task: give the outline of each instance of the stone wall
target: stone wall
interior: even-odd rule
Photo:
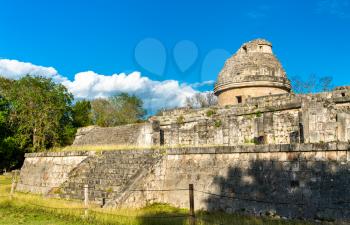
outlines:
[[[21,170],[19,181],[16,190],[24,192],[29,192],[39,194],[47,194],[51,191],[55,191],[55,189],[61,186],[67,179],[69,173],[81,163],[89,157],[93,156],[95,152],[80,152],[60,152],[38,153],[27,153],[25,156],[25,160]]]
[[[202,145],[237,145],[253,143],[258,144],[278,144],[301,143],[320,143],[336,141],[350,141],[350,125],[350,90],[345,88],[330,92],[306,95],[282,94],[247,99],[246,103],[227,107],[216,107],[201,109],[180,109],[164,111],[160,116],[156,116],[151,119],[153,121],[159,121],[160,127],[162,144],[170,146],[181,145],[201,146]]]
[[[242,102],[245,102],[248,96],[254,97],[261,96],[266,96],[286,93],[290,92],[281,88],[268,86],[264,87],[262,84],[260,87],[240,87],[232,89],[225,90],[224,92],[220,93],[218,100],[218,104],[221,105],[227,105],[227,103],[235,104],[239,104],[237,97],[238,96],[240,96]],[[255,83],[257,82],[253,82],[251,83]]]
[[[194,184],[195,194],[195,208],[213,211],[219,210],[229,213],[238,212],[256,215],[276,214],[283,217],[292,218],[301,218],[331,220],[343,220],[350,221],[350,198],[347,194],[350,190],[350,158],[349,145],[342,143],[331,143],[327,144],[308,144],[220,147],[171,149],[164,160],[142,180],[136,189],[141,190],[164,190],[187,189],[189,184]],[[187,190],[157,192],[151,191],[133,192],[125,202],[124,206],[138,206],[153,202],[164,202],[185,208],[189,207]]]
[[[291,218],[328,219],[332,220],[337,219],[350,220],[350,198],[348,194],[350,190],[350,147],[348,143],[339,143],[333,142],[322,144],[299,144],[265,145],[231,146],[187,148],[170,148],[162,150],[156,150],[108,151],[88,156],[84,153],[80,156],[71,152],[57,161],[65,162],[65,167],[64,178],[58,182],[48,185],[46,176],[59,177],[53,174],[52,165],[41,166],[33,161],[38,160],[45,162],[58,160],[59,156],[33,155],[28,155],[21,171],[20,190],[29,191],[41,190],[42,185],[54,187],[59,196],[66,198],[83,199],[83,184],[89,184],[89,197],[94,203],[106,206],[138,207],[155,202],[164,202],[180,207],[188,207],[188,185],[192,183],[195,189],[195,209],[214,210],[222,210],[228,212],[240,212],[257,215],[262,215],[274,213],[281,216]],[[81,157],[86,159],[78,162],[71,157]],[[28,180],[36,180],[28,187]],[[49,194],[51,190],[45,189]]]
[[[155,123],[141,123],[137,124],[133,124],[114,127],[104,127],[92,126],[79,129],[76,135],[73,145],[79,146],[88,145],[123,145],[142,146],[146,147],[160,144],[159,143],[159,124]]]

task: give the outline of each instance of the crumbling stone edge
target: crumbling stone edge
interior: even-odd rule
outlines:
[[[113,152],[114,154],[118,154],[118,151],[121,154],[126,151],[133,154],[143,154],[147,153],[162,154],[173,155],[196,154],[219,154],[242,153],[247,153],[290,152],[302,152],[325,151],[350,151],[350,144],[347,142],[331,142],[327,143],[320,143],[298,144],[278,144],[256,145],[249,145],[227,146],[211,146],[189,147],[172,147],[161,149],[150,149],[140,150],[136,149],[122,150],[109,150],[105,152]],[[93,151],[66,151],[62,152],[52,152],[30,153],[26,153],[25,158],[44,157],[56,157],[79,156],[92,156],[98,154],[97,152]],[[103,150],[100,154],[103,154]]]

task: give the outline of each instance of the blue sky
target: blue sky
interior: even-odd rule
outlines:
[[[221,0],[211,1],[179,0],[173,1],[151,0],[130,0],[126,1],[108,0],[62,0],[58,1],[30,0],[0,0],[1,5],[0,22],[0,58],[30,63],[37,66],[52,67],[61,76],[73,81],[76,74],[87,71],[106,76],[114,74],[140,72],[140,77],[155,81],[179,81],[179,86],[188,84],[195,90],[210,90],[212,85],[199,87],[191,84],[215,79],[226,58],[237,50],[243,42],[256,38],[265,38],[273,43],[275,52],[289,76],[305,76],[312,74],[333,76],[335,85],[350,85],[350,61],[348,56],[350,51],[350,0],[336,0],[244,1]]]

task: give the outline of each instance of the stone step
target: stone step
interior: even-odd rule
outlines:
[[[125,196],[125,192],[131,184],[154,164],[156,159],[160,157],[160,155],[154,154],[142,154],[143,151],[132,151],[113,151],[103,152],[98,156],[92,157],[79,165],[70,175],[68,179],[62,186],[62,192],[61,197],[79,199],[83,199],[84,195],[83,190],[85,184],[89,184],[89,201],[100,203],[102,198],[109,199],[110,204],[108,205],[114,204]]]

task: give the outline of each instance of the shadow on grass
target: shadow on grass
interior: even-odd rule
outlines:
[[[167,224],[172,225],[179,225],[188,224],[188,212],[186,209],[182,209],[173,207],[166,204],[160,204],[156,203],[142,209],[142,215],[138,216],[137,220],[140,225],[163,225]]]

